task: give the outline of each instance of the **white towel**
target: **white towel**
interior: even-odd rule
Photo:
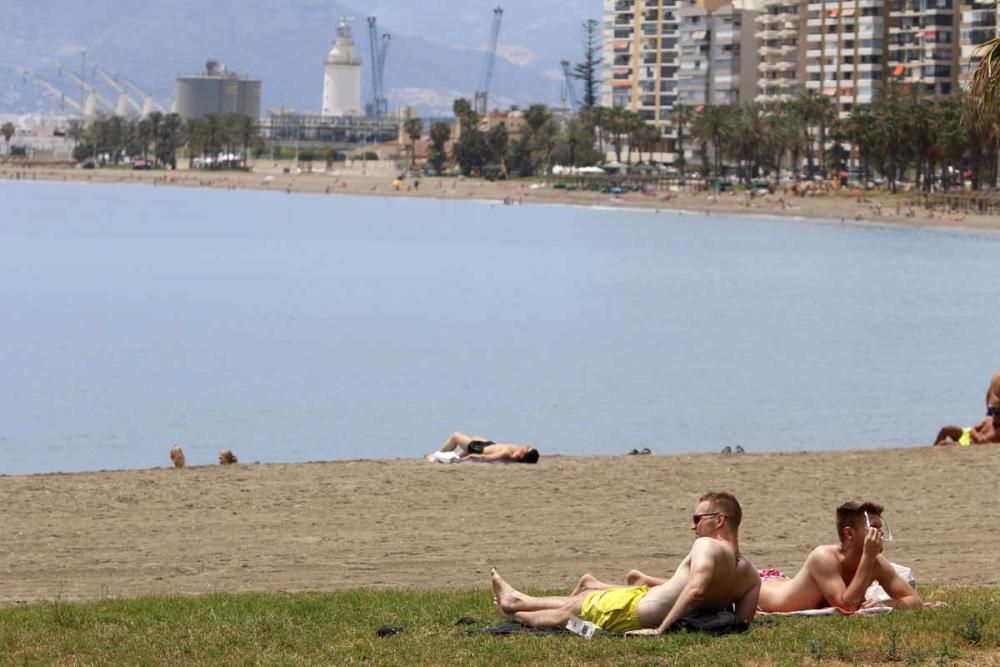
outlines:
[[[451,451],[445,452],[441,451],[437,451],[426,456],[426,461],[433,463],[461,463],[463,460],[456,451]]]

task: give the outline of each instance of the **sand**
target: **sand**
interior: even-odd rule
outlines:
[[[339,168],[328,172],[296,172],[293,163],[258,161],[252,172],[218,172],[179,170],[174,172],[115,169],[88,170],[60,167],[20,167],[0,162],[0,181],[17,179],[106,183],[128,183],[164,186],[266,190],[286,193],[343,194],[374,196],[430,197],[448,199],[506,200],[524,204],[561,204],[652,209],[662,211],[686,211],[712,214],[761,215],[823,219],[839,222],[892,224],[910,226],[1000,230],[1000,215],[986,215],[927,209],[903,194],[893,198],[875,192],[861,196],[845,191],[814,196],[799,196],[789,193],[777,193],[749,199],[744,193],[707,194],[693,192],[688,188],[680,192],[658,192],[652,195],[629,193],[618,196],[600,193],[554,189],[542,181],[537,188],[522,181],[496,182],[458,177],[422,178],[418,189],[406,182],[397,190],[393,185],[396,173],[389,162],[367,167]]]
[[[997,586],[996,554],[1000,548],[1000,519],[996,512],[1000,446],[966,448],[909,448],[841,452],[672,456],[544,457],[539,465],[431,464],[419,459],[258,465],[0,477],[2,541],[0,545],[0,605],[48,599],[91,600],[104,597],[254,591],[278,592],[325,591],[356,587],[414,589],[489,589],[488,568],[496,566],[520,587],[567,588],[585,571],[613,581],[635,566],[652,573],[669,573],[690,546],[689,518],[699,494],[708,489],[730,489],[744,501],[741,550],[757,565],[795,572],[811,547],[835,538],[833,508],[847,499],[869,498],[884,502],[896,539],[886,547],[891,560],[912,566],[919,583]]]

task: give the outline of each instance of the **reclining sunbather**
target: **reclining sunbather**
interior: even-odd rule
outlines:
[[[849,502],[838,507],[836,513],[839,544],[817,546],[808,556],[801,570],[792,579],[773,572],[763,577],[759,601],[760,610],[766,612],[784,612],[833,607],[852,613],[865,605],[865,593],[871,583],[877,580],[893,601],[880,605],[901,608],[916,608],[927,606],[913,588],[902,579],[882,552],[885,529],[881,506],[871,502]]]
[[[515,590],[493,569],[492,580],[495,601],[501,613],[516,622],[539,629],[564,627],[572,616],[577,616],[606,630],[634,635],[662,634],[677,620],[695,612],[713,612],[734,609],[737,615],[749,622],[755,616],[760,582],[756,568],[739,553],[738,530],[741,519],[741,507],[730,493],[719,492],[702,495],[693,515],[691,528],[697,536],[690,552],[682,561],[671,578],[653,586],[615,587],[585,575],[570,596],[532,597]]]
[[[480,436],[471,436],[455,431],[441,447],[438,453],[444,453],[455,452],[459,458],[468,460],[483,461],[505,461],[523,463],[537,463],[540,457],[539,452],[530,445],[526,445],[503,443],[496,443]]]
[[[955,445],[964,446],[1000,443],[1000,370],[992,378],[986,396],[986,417],[976,426],[964,428],[957,425],[949,425],[942,428],[935,439],[934,446],[941,446]]]

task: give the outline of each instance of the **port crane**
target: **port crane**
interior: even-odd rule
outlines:
[[[490,87],[493,79],[499,35],[503,14],[503,8],[499,6],[494,9],[489,41],[484,60],[484,66],[479,89],[475,91],[473,107],[475,111],[481,115],[486,115],[489,104],[488,100]]]
[[[118,98],[116,108],[116,115],[129,116],[128,107],[131,107],[138,114],[142,117],[143,107],[139,103],[130,96],[123,86],[118,83],[114,75],[109,73],[98,65],[93,65],[93,72],[99,75],[112,88],[118,93]]]
[[[117,74],[116,80],[130,90],[132,90],[134,95],[143,100],[141,115],[144,117],[148,116],[152,111],[157,111],[166,114],[166,110],[155,99],[151,94],[142,89],[123,75]]]
[[[579,101],[573,81],[574,77],[570,68],[571,63],[567,60],[562,60],[561,65],[564,76],[564,93],[563,98],[564,100],[568,98],[573,112],[579,111]]]
[[[60,74],[66,74],[71,80],[82,88],[88,92],[88,101],[92,95],[98,104],[103,106],[111,113],[117,115],[117,106],[101,94],[92,85],[87,83],[74,73],[62,66],[59,67]]]
[[[61,105],[64,106],[68,105],[78,112],[85,118],[91,118],[96,116],[96,99],[89,95],[83,106],[52,83],[28,70],[22,70],[22,77],[25,82],[30,81],[59,99]]]
[[[368,108],[369,115],[375,117],[382,117],[388,114],[388,101],[386,97],[385,80],[385,70],[387,55],[391,37],[390,33],[384,33],[379,39],[376,16],[367,17],[369,36],[372,88],[372,101]]]

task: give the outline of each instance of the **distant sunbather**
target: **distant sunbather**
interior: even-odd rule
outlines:
[[[539,629],[564,627],[573,615],[591,622],[606,630],[634,635],[652,635],[664,633],[677,620],[695,612],[716,612],[734,608],[738,616],[749,622],[755,616],[760,582],[756,567],[739,554],[738,531],[742,513],[738,501],[731,494],[719,492],[703,495],[694,512],[691,528],[697,536],[691,550],[669,580],[654,580],[641,586],[621,587],[605,584],[588,575],[584,576],[570,596],[532,597],[515,590],[494,569],[491,574],[494,596],[498,609],[511,620]]]
[[[934,446],[946,446],[953,445],[966,446],[982,444],[993,444],[1000,443],[1000,370],[992,378],[986,396],[986,417],[976,426],[964,428],[957,425],[949,425],[942,428],[935,439]]]
[[[471,436],[455,431],[440,448],[439,453],[455,452],[459,458],[474,461],[503,461],[523,463],[537,463],[540,457],[539,451],[530,445],[498,443],[480,436]]]
[[[879,605],[901,608],[916,608],[927,606],[913,588],[902,579],[882,552],[884,534],[883,507],[871,502],[849,502],[838,507],[836,513],[839,544],[817,546],[809,555],[804,565],[794,578],[785,577],[774,571],[763,575],[759,603],[760,610],[766,612],[786,612],[833,607],[846,611],[856,611],[865,605],[865,594],[872,581],[878,581],[893,601]]]

